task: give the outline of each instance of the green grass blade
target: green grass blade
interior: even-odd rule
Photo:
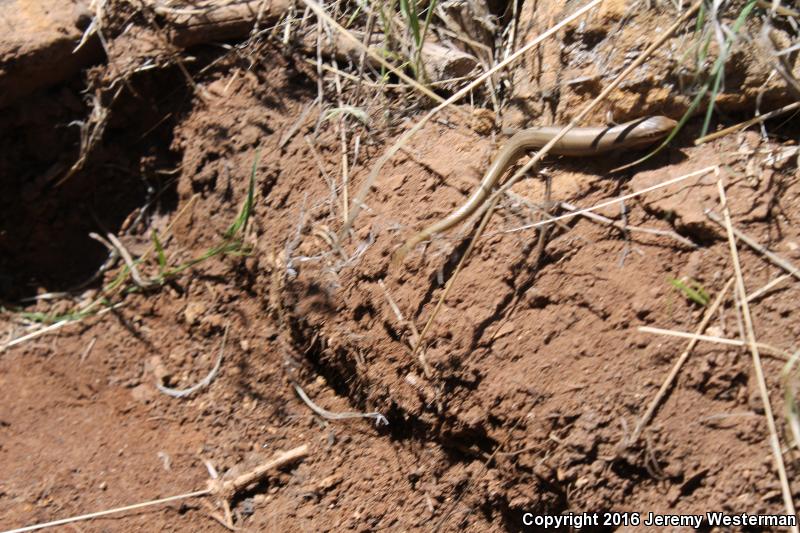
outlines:
[[[232,239],[240,232],[245,233],[247,229],[247,225],[252,212],[254,200],[255,177],[260,157],[260,147],[256,152],[249,181],[248,193],[239,215],[224,234],[226,239]]]
[[[415,0],[400,0],[400,7],[409,24],[414,41],[417,48],[421,47],[421,37],[419,21],[417,10],[417,5]]]
[[[669,279],[670,284],[682,293],[684,297],[691,301],[705,307],[709,303],[710,299],[708,295],[701,285],[694,280],[690,280],[691,286],[678,279]]]
[[[641,164],[662,151],[677,135],[695,111],[707,93],[712,90],[710,107],[707,109],[701,136],[705,135],[711,114],[714,108],[714,102],[721,83],[724,66],[728,58],[728,52],[731,48],[733,40],[738,34],[740,28],[756,4],[757,0],[750,0],[740,13],[733,25],[731,33],[727,40],[725,53],[719,56],[711,70],[709,79],[700,89],[672,132],[653,150],[641,158],[633,162],[614,169],[613,173]]]
[[[153,229],[151,234],[153,243],[157,254],[157,258],[159,266],[159,271],[162,275],[166,267],[167,263],[165,253],[161,242],[155,229]]]

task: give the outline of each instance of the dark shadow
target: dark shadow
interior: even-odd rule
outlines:
[[[107,97],[102,103],[111,113],[101,140],[89,154],[85,166],[62,184],[56,185],[79,158],[81,138],[79,121],[84,121],[93,113],[90,104],[81,96],[84,87],[80,76],[60,86],[40,91],[4,111],[0,116],[0,205],[0,301],[16,303],[41,291],[59,292],[82,288],[107,258],[107,249],[87,236],[90,232],[105,233],[145,232],[149,215],[174,210],[177,202],[174,179],[158,172],[178,166],[180,156],[170,150],[173,129],[179,109],[188,97],[186,89],[168,93],[164,87],[184,87],[175,69],[148,72],[129,81],[135,95],[126,87],[114,103]]]

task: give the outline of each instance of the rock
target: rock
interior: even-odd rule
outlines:
[[[340,474],[334,474],[324,478],[318,483],[317,487],[319,491],[327,491],[341,483],[343,478]]]
[[[54,2],[50,0],[5,0],[0,3],[0,18],[5,29],[0,36],[0,108],[10,104],[34,90],[61,82],[77,74],[79,70],[101,56],[102,52],[96,37],[92,38],[76,52],[74,50],[81,40],[84,31],[91,22],[92,15],[88,9],[88,0],[65,0]]]
[[[198,301],[194,301],[188,303],[184,311],[184,319],[187,325],[192,325],[196,324],[200,316],[206,312],[206,304],[202,302]]]
[[[150,402],[154,399],[156,393],[155,388],[148,384],[141,384],[131,389],[131,395],[134,400],[141,403],[146,404]]]
[[[552,39],[546,40],[526,53],[510,70],[513,90],[502,126],[514,128],[561,123],[572,118],[581,107],[599,94],[620,71],[642,52],[644,47],[662,34],[680,16],[673,7],[638,11],[622,0],[605,0],[598,9],[570,23]],[[679,52],[686,46],[684,32],[695,24],[691,20],[624,80],[585,123],[606,124],[605,113],[610,112],[618,123],[646,115],[665,115],[679,118],[689,107],[691,95],[685,88],[698,70],[693,56]],[[759,39],[760,24],[745,24],[742,30],[749,45],[734,46],[726,64],[726,84],[714,103],[725,112],[756,109],[772,109],[791,102],[793,98],[780,76],[771,76],[770,50],[764,50]],[[527,0],[519,7],[519,35],[537,36],[578,9],[577,5],[556,0]],[[793,37],[778,29],[776,47],[789,47]],[[708,69],[716,59],[717,45],[712,41],[707,61],[700,69]],[[792,56],[787,67],[796,76],[800,76],[800,58]],[[719,16],[730,21],[737,16],[733,9],[721,9]],[[695,113],[704,112],[702,106]]]

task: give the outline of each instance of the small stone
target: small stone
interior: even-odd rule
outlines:
[[[142,384],[138,386],[131,389],[131,395],[134,400],[138,402],[146,404],[153,400],[155,396],[155,389],[147,384]]]
[[[196,323],[201,315],[203,315],[206,311],[206,305],[201,302],[196,301],[194,302],[189,302],[186,307],[184,311],[184,320],[188,325],[192,325]]]
[[[317,486],[318,490],[325,491],[329,490],[337,485],[342,482],[342,476],[338,474],[334,474],[329,476],[328,476],[319,482]]]
[[[674,505],[680,498],[681,494],[681,490],[680,486],[674,485],[669,489],[667,496],[667,500],[670,505]]]
[[[208,333],[222,328],[225,320],[221,314],[215,313],[202,318],[201,323],[205,332]]]

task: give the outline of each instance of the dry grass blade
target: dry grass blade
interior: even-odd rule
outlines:
[[[339,234],[340,240],[344,240],[363,206],[367,195],[375,182],[384,165],[434,116],[442,110],[457,101],[482,84],[495,73],[501,70],[565,26],[600,4],[603,0],[593,0],[530,41],[503,61],[477,78],[433,109],[403,135],[384,153],[373,167],[358,193],[352,200],[348,218]]]
[[[60,329],[67,325],[80,322],[84,317],[74,319],[67,319],[56,322],[21,337],[16,338],[9,341],[0,347],[0,353],[1,353],[12,347]],[[122,307],[125,303],[121,302],[109,307],[103,309],[95,314],[93,316],[99,316]]]
[[[299,385],[293,384],[294,389],[300,397],[312,411],[323,418],[330,420],[341,420],[357,418],[367,418],[374,419],[377,426],[389,424],[388,420],[380,413],[376,412],[370,412],[366,413],[358,412],[342,412],[338,413],[329,411],[319,406],[313,402]]]
[[[768,250],[754,239],[731,225],[730,229],[735,236],[737,238],[757,252],[761,254],[774,264],[784,269],[790,274],[800,280],[800,270],[787,260],[776,254]],[[707,217],[721,226],[726,227],[728,221],[721,218],[712,211],[706,211]]]
[[[261,479],[270,471],[288,465],[306,457],[310,451],[308,445],[302,445],[278,454],[273,458],[251,470],[231,480],[213,479],[209,481],[206,489],[186,493],[135,504],[43,523],[5,531],[1,533],[24,533],[42,529],[106,516],[118,513],[125,512],[185,499],[209,495],[219,496],[226,508],[228,518],[230,518],[230,500],[239,492]],[[227,527],[234,530],[233,523],[223,523]]]
[[[225,349],[229,327],[229,324],[226,324],[220,349],[220,351],[214,366],[208,374],[201,380],[188,388],[178,389],[167,387],[160,382],[156,382],[156,386],[159,391],[169,396],[176,398],[183,398],[189,396],[195,392],[209,385],[215,378],[221,366],[222,361],[224,357]]]
[[[318,3],[313,0],[302,0],[305,5],[309,8],[317,15],[319,19],[323,20],[329,25],[371,58],[389,70],[418,91],[437,102],[443,102],[443,98],[404,73],[365,45],[349,31],[337,23]]]
[[[697,334],[693,333],[646,326],[639,326],[638,331],[646,333],[692,339],[700,341],[716,343],[726,345],[743,347],[747,345],[746,341],[739,339],[734,339],[708,335]],[[768,344],[759,342],[756,343],[759,350],[781,360],[787,360],[792,356],[787,352]]]
[[[419,341],[420,335],[413,321],[407,320],[403,315],[399,307],[390,294],[383,280],[379,280],[378,283],[383,292],[388,303],[400,324],[407,325],[411,333],[412,341],[412,351]],[[418,355],[418,359],[426,377],[430,379],[432,376],[432,371],[426,359],[424,351],[420,351]]]
[[[735,125],[699,138],[694,141],[694,145],[699,145],[716,139],[749,127],[788,112],[800,109],[800,102],[796,102],[775,110],[764,114]]]
[[[747,340],[749,346],[769,432],[769,437],[776,468],[778,472],[784,503],[787,514],[796,516],[792,493],[787,476],[777,430],[770,402],[769,395],[757,345],[745,287],[738,255],[732,223],[722,180],[718,181],[719,194],[729,243],[731,259],[735,273],[742,311],[746,327]],[[800,531],[796,525],[790,529],[796,533]]]
[[[784,281],[789,280],[792,276],[789,274],[784,274],[774,279],[759,289],[751,293],[748,297],[748,303],[756,300]]]
[[[674,239],[683,244],[691,248],[695,248],[699,247],[695,243],[673,231],[654,229],[656,228],[646,228],[627,225],[615,220],[610,219],[592,212],[583,212],[582,215],[589,219],[603,224],[612,226],[624,232],[635,232],[668,237]],[[579,208],[570,203],[561,201],[557,205],[568,211],[578,211]]]
[[[475,233],[470,240],[469,244],[452,274],[448,280],[436,304],[421,333],[412,353],[412,356],[416,356],[423,347],[423,342],[426,337],[445,301],[460,272],[489,220],[490,216],[484,216],[481,221]],[[488,215],[501,197],[497,196],[490,200],[490,203]],[[546,220],[545,223],[549,223],[552,221]]]
[[[80,521],[88,520],[122,512],[134,510],[170,502],[207,495],[213,493],[209,488],[204,490],[196,491],[174,496],[159,499],[132,505],[72,517],[15,529],[4,531],[1,533],[23,533],[72,523]]]
[[[628,446],[633,445],[638,441],[644,428],[650,421],[664,397],[671,388],[680,370],[694,348],[698,341],[698,337],[693,337],[689,342],[685,350],[680,355],[662,384],[658,392],[649,405],[646,411],[639,421],[627,443]],[[711,306],[706,311],[701,321],[696,330],[696,336],[703,333],[722,302],[725,296],[735,280],[732,276],[726,283]]]

